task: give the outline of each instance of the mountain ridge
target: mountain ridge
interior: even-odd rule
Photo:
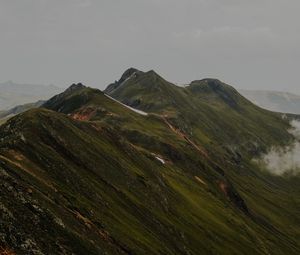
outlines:
[[[126,81],[136,70],[131,70],[123,79],[123,83],[115,99],[136,109],[145,111],[148,115],[142,115],[106,96],[104,92],[78,84],[72,86],[64,92],[51,98],[40,108],[33,109],[13,117],[0,127],[0,177],[3,184],[0,188],[2,196],[0,203],[0,225],[0,245],[18,253],[55,254],[164,254],[276,254],[299,254],[300,247],[297,241],[300,236],[300,219],[297,213],[300,209],[298,177],[288,178],[272,175],[251,160],[271,147],[289,144],[295,139],[289,132],[290,126],[288,119],[282,118],[282,114],[266,111],[254,105],[227,86],[218,88],[216,93],[209,85],[196,93],[178,87],[166,81],[154,72],[145,72]],[[132,99],[138,98],[141,102],[132,104]],[[13,227],[18,221],[18,229]],[[227,100],[234,100],[234,105]],[[161,98],[163,102],[155,102]]]

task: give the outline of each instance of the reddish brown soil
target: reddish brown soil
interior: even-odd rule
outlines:
[[[182,138],[184,139],[199,152],[200,152],[200,154],[207,158],[209,157],[207,152],[206,152],[204,148],[202,148],[194,142],[185,134],[183,132],[176,128],[168,121],[167,116],[161,116],[166,125],[176,134]]]
[[[228,188],[229,188],[227,183],[224,181],[219,181],[218,185],[219,185],[220,190],[223,192],[226,197],[228,197]]]
[[[12,251],[6,248],[0,247],[0,255],[14,255],[16,254]]]
[[[90,107],[86,107],[88,108],[85,108],[71,115],[72,118],[76,120],[84,121],[88,121],[93,117],[96,115],[97,111],[96,109]]]

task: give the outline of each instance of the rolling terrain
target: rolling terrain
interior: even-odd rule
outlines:
[[[283,146],[292,143],[296,138],[288,131],[292,128],[289,119],[279,114],[259,108],[239,94],[234,88],[217,80],[207,79],[192,82],[183,88],[170,83],[153,71],[144,72],[131,68],[124,73],[120,80],[108,86],[104,92],[75,83],[65,91],[47,101],[39,108],[29,110],[10,119],[0,127],[0,247],[14,254],[270,254],[299,254],[300,222],[300,192],[298,176],[276,176],[267,172],[253,160],[273,146]]]

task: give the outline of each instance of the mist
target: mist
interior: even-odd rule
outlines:
[[[79,82],[103,89],[113,81],[129,67],[135,67],[142,70],[154,69],[169,81],[183,84],[195,80],[209,77],[216,78],[241,89],[256,89],[286,91],[300,94],[298,71],[300,64],[300,25],[299,18],[300,0],[263,0],[259,1],[233,0],[129,0],[125,1],[97,0],[0,0],[0,21],[1,41],[0,82],[12,80],[18,83],[41,84],[52,84],[63,87]]]
[[[291,175],[296,175],[300,174],[300,121],[293,120],[291,123],[292,128],[288,131],[295,137],[294,143],[288,146],[282,147],[272,147],[269,152],[261,157],[258,162],[263,164],[267,170],[273,174],[278,175],[282,175],[287,173]]]

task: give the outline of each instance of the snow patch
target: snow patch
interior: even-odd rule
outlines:
[[[23,133],[20,133],[20,137],[23,142],[26,142],[26,139]]]
[[[5,115],[5,119],[8,119],[13,117],[17,115],[12,113],[10,114],[6,116]]]
[[[155,158],[163,164],[167,163],[164,161],[166,160],[164,160],[161,158],[157,156]]]
[[[104,95],[116,102],[135,112],[141,115],[147,116],[149,114],[145,112],[134,108],[122,103],[121,102],[106,94]]]
[[[133,73],[122,82],[117,88],[112,91],[116,91],[114,90],[118,89],[123,86],[126,82],[132,78],[135,78],[136,76],[136,72]]]
[[[134,71],[134,73],[123,81],[120,85],[121,87],[123,85],[135,75],[136,74]]]
[[[207,185],[205,181],[203,181],[200,177],[196,176],[195,175],[195,179],[202,184]]]

